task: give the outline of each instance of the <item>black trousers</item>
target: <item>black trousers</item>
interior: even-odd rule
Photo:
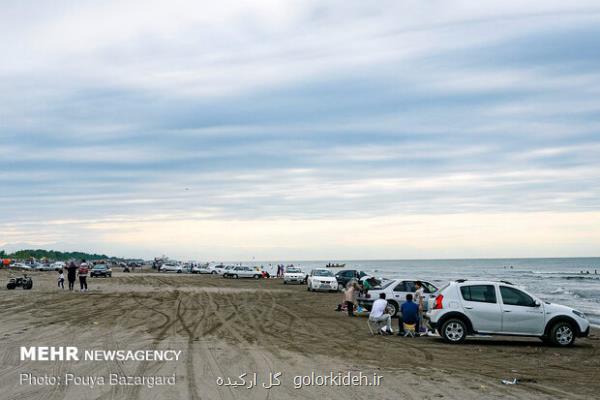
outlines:
[[[354,316],[354,303],[350,301],[345,301],[347,308],[347,310],[348,316]]]
[[[69,290],[73,290],[75,281],[75,277],[69,277],[68,280],[68,286]]]
[[[64,279],[59,279],[58,282],[58,287],[64,289]]]
[[[79,276],[80,285],[80,289],[82,290],[85,289],[87,290],[87,276]]]

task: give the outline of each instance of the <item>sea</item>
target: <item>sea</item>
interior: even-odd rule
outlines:
[[[459,259],[437,260],[338,260],[316,261],[282,261],[252,262],[253,265],[263,265],[267,271],[274,272],[277,264],[300,266],[305,272],[309,272],[312,268],[323,267],[328,263],[346,264],[343,269],[357,269],[375,277],[396,278],[414,278],[428,281],[441,288],[446,282],[459,279],[506,280],[524,289],[545,301],[566,305],[577,309],[586,314],[592,325],[600,327],[600,257],[593,258],[526,258],[504,259]],[[340,270],[333,267],[332,271]]]

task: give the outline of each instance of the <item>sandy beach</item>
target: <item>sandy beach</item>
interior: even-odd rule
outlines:
[[[55,288],[56,273],[34,273],[34,289],[6,291],[7,271],[0,271],[1,282],[0,385],[5,399],[282,399],[286,398],[353,399],[375,398],[380,399],[524,399],[594,399],[600,389],[600,364],[598,331],[594,330],[589,338],[578,340],[573,348],[562,349],[546,346],[536,339],[494,338],[474,338],[459,346],[447,345],[437,338],[370,337],[365,317],[350,318],[334,310],[341,297],[339,293],[308,293],[305,286],[283,285],[281,280],[232,280],[206,275],[170,275],[154,273],[117,273],[110,279],[91,279],[89,293],[69,292]],[[76,346],[83,350],[182,350],[182,360],[175,362],[143,361],[20,361],[20,346]],[[20,374],[64,377],[66,373],[78,376],[175,376],[176,384],[151,387],[140,385],[97,385],[91,388],[89,384],[34,385],[21,382]],[[380,384],[371,386],[307,386],[296,389],[295,377],[347,373],[381,377]],[[245,372],[247,378],[257,373],[257,387],[218,385],[218,380],[236,379]],[[260,384],[279,371],[280,385],[266,389]],[[518,379],[517,385],[505,385],[500,381]]]

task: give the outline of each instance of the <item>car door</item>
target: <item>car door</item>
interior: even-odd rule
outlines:
[[[526,293],[516,288],[508,286],[501,285],[499,287],[502,300],[502,332],[512,334],[535,335],[542,335],[544,328],[544,312],[540,302],[537,301],[532,297]]]
[[[349,281],[353,278],[354,278],[354,271],[350,270],[345,270],[347,271],[340,271],[339,274],[338,282],[342,284],[345,287]]]
[[[406,295],[409,293],[413,294],[416,289],[413,281],[399,281],[393,289],[393,297],[400,306],[406,299]]]
[[[495,286],[491,284],[466,284],[460,286],[461,302],[465,313],[469,318],[475,331],[485,333],[493,333],[500,332],[502,327],[502,314]]]

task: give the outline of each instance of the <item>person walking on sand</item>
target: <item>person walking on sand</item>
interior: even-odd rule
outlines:
[[[78,273],[80,284],[80,292],[87,292],[88,288],[87,284],[87,280],[88,270],[89,270],[88,265],[84,259],[83,258],[81,264],[80,264]]]
[[[68,285],[69,291],[73,291],[76,278],[77,266],[74,261],[70,261],[69,265],[67,267],[67,273]]]
[[[64,282],[65,278],[64,277],[64,273],[62,269],[61,268],[58,272],[58,288],[62,288],[64,291]]]
[[[354,311],[355,299],[357,294],[360,289],[355,281],[351,281],[348,286],[344,294],[344,298],[347,309],[348,316],[353,317],[354,315]]]

